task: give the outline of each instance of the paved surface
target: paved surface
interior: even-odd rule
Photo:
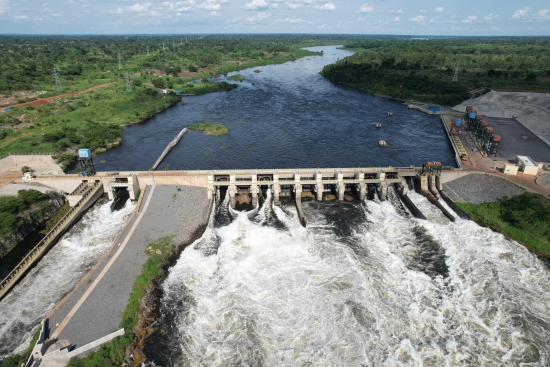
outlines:
[[[474,173],[464,176],[450,182],[442,184],[445,192],[453,201],[462,202],[467,202],[479,204],[485,202],[491,202],[499,200],[504,196],[511,197],[518,196],[524,193],[526,190],[504,179],[490,175],[481,173],[479,174]]]
[[[512,118],[516,117],[531,130],[538,134],[550,145],[550,95],[543,93],[509,92],[491,92],[474,99],[470,99],[453,108],[455,111],[464,112],[467,105],[472,105],[482,116],[486,116],[504,118]]]
[[[37,175],[46,174],[44,175],[54,174],[52,175],[63,174],[61,167],[48,155],[11,155],[0,159],[0,175],[2,175],[13,172],[14,173],[18,173],[18,176],[21,177],[21,169],[23,166],[27,166],[34,170]]]
[[[502,140],[498,150],[498,156],[509,161],[515,161],[516,155],[525,155],[530,157],[537,162],[545,162],[550,161],[550,145],[547,144],[516,120],[503,118],[484,117],[491,127],[495,128],[495,133],[501,136]],[[550,120],[550,113],[548,117]]]
[[[174,235],[175,243],[181,243],[189,239],[198,227],[208,222],[209,204],[206,188],[170,185],[160,185],[146,188],[140,209],[141,215],[135,215],[111,253],[103,259],[100,265],[89,273],[89,277],[83,279],[68,298],[54,309],[50,315],[50,326],[58,340],[66,339],[78,348],[117,330],[130,295],[132,287],[147,258],[144,252],[147,244],[165,236]],[[67,315],[73,315],[60,332],[55,330],[59,325],[63,325]],[[103,271],[104,275],[93,289],[94,281]],[[79,308],[74,311],[74,306],[80,304]],[[107,272],[108,263],[112,263]],[[83,299],[88,291],[89,296]]]

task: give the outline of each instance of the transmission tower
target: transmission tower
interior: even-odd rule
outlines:
[[[125,77],[126,79],[126,91],[128,92],[132,90],[131,87],[129,76],[127,71]]]
[[[163,53],[165,49],[164,45],[164,42],[162,43],[163,47]]]
[[[148,45],[147,48],[147,56],[150,56],[149,49]]]
[[[452,82],[457,82],[458,80],[459,64],[459,62],[457,62],[457,64],[455,72],[453,78]]]
[[[123,69],[121,60],[121,56],[119,52],[118,54],[119,68],[119,70],[122,70]]]
[[[63,90],[61,84],[59,80],[58,74],[56,68],[53,68],[53,74],[55,81],[55,87],[56,91],[61,91]]]

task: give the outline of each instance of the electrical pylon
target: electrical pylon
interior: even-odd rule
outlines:
[[[118,54],[119,68],[119,70],[122,70],[123,69],[121,60],[121,56],[119,52]]]
[[[129,76],[128,72],[127,71],[125,76],[126,80],[126,91],[128,92],[132,90],[131,87]]]
[[[53,68],[53,74],[55,81],[55,87],[56,91],[62,91],[63,89],[59,80],[58,74],[56,68]]]
[[[458,80],[459,64],[459,62],[457,62],[457,64],[455,72],[453,78],[452,82],[457,82]]]

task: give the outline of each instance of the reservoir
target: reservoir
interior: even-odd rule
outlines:
[[[189,131],[160,164],[158,170],[168,169],[172,170],[274,168],[400,166],[420,165],[426,161],[440,161],[445,165],[455,166],[454,154],[439,117],[426,115],[421,112],[407,109],[405,104],[332,83],[319,74],[323,66],[350,55],[350,51],[340,50],[335,46],[311,47],[311,51],[323,51],[323,56],[311,56],[283,64],[251,68],[238,72],[245,78],[243,82],[228,80],[239,87],[231,91],[183,98],[187,105],[177,104],[144,123],[130,126],[123,131],[121,145],[98,155],[94,161],[98,171],[149,170],[166,146],[183,128],[195,123],[210,122],[228,126],[229,134],[224,136],[205,136],[201,131]],[[377,147],[378,140],[388,141],[388,147]],[[222,81],[227,77],[219,76],[211,80]],[[376,123],[381,123],[384,128],[376,129]]]

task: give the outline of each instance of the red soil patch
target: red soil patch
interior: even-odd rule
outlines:
[[[0,109],[3,112],[5,108],[30,106],[40,106],[48,103],[54,100],[61,98],[73,96],[82,94],[91,91],[103,88],[111,84],[112,83],[105,83],[81,91],[70,93],[55,96],[51,97],[38,99],[33,101],[27,102],[6,107]]]

